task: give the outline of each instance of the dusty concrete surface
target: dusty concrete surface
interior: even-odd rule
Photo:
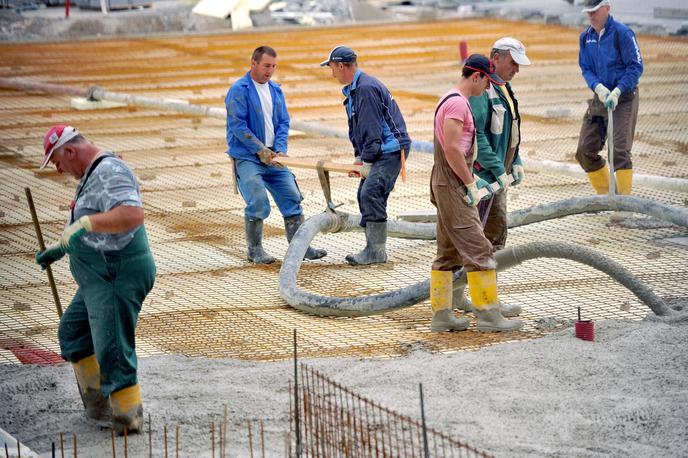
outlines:
[[[688,344],[688,323],[668,324],[658,321],[614,321],[595,322],[596,342],[587,342],[574,338],[571,327],[538,340],[512,343],[448,355],[432,355],[419,348],[406,357],[389,360],[333,359],[304,361],[337,381],[372,400],[414,418],[419,418],[418,383],[423,383],[428,424],[481,449],[506,457],[611,457],[634,456],[675,457],[688,455],[688,392],[684,389],[688,373],[688,356],[684,350]],[[171,454],[176,425],[181,427],[181,456],[210,457],[210,422],[221,420],[224,403],[229,407],[229,452],[234,457],[249,457],[247,420],[254,421],[254,435],[259,421],[264,420],[267,456],[284,456],[284,435],[289,429],[288,381],[292,376],[292,362],[261,363],[232,360],[159,356],[140,360],[140,374],[146,415],[151,414],[154,456],[163,454],[163,429],[166,423]],[[1,426],[38,452],[47,452],[61,431],[67,433],[67,455],[71,449],[71,433],[77,433],[79,457],[112,457],[110,434],[85,420],[69,365],[42,367],[0,365],[3,376],[0,384]],[[147,456],[148,436],[129,437],[128,443],[129,456]],[[123,440],[116,440],[118,456],[123,456]],[[254,437],[254,454],[259,452],[257,433]]]

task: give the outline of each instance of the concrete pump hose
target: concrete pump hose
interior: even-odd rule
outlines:
[[[311,314],[323,316],[365,316],[388,312],[411,306],[429,298],[429,279],[398,290],[368,296],[346,297],[333,297],[318,295],[301,290],[297,285],[297,277],[303,257],[310,243],[319,232],[333,232],[359,230],[360,215],[347,215],[328,212],[317,215],[306,221],[298,230],[289,247],[280,272],[279,291],[283,300],[296,309]],[[634,275],[617,263],[603,255],[582,246],[561,242],[534,242],[516,247],[510,247],[496,253],[497,270],[502,271],[519,264],[526,260],[542,257],[555,257],[568,259],[583,263],[604,272],[629,289],[657,315],[668,315],[672,310],[646,286],[639,281]],[[401,226],[389,220],[388,226],[397,233],[412,238],[414,237],[414,226],[421,226],[418,232],[424,239],[427,235],[427,224],[406,223]],[[454,274],[455,287],[466,283],[464,272],[460,270]]]
[[[671,206],[647,199],[633,196],[623,195],[610,196],[604,195],[574,198],[514,211],[508,213],[508,227],[511,228],[575,214],[614,210],[634,212],[648,215],[682,227],[688,227],[688,209]]]
[[[648,306],[656,315],[661,316],[668,315],[674,311],[646,285],[639,280],[636,276],[618,263],[596,251],[580,245],[565,242],[547,241],[540,242],[531,242],[516,246],[508,247],[496,253],[497,271],[503,271],[529,260],[540,258],[555,258],[572,260],[589,266],[605,273],[631,291],[637,298]],[[462,274],[454,283],[454,290],[466,285],[466,276]]]

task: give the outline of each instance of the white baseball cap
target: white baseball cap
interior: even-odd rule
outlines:
[[[606,5],[610,5],[610,0],[586,0],[583,4],[584,8],[581,13],[591,13],[597,11],[601,7]]]
[[[517,64],[522,65],[529,65],[532,63],[526,55],[525,46],[518,40],[514,38],[510,37],[503,37],[495,42],[492,49],[504,50],[508,50],[513,59]]]

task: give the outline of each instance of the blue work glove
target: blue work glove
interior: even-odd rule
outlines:
[[[512,175],[514,180],[512,183],[513,186],[520,184],[523,180],[525,176],[525,174],[524,169],[522,165],[514,164],[512,170]]]
[[[35,255],[35,259],[36,263],[40,265],[43,271],[54,262],[59,260],[66,254],[60,243],[57,243],[48,247],[42,252],[37,251]]]
[[[621,93],[620,89],[618,87],[611,91],[604,102],[604,106],[608,109],[615,110],[618,104],[619,97]]]
[[[599,100],[601,102],[604,104],[608,97],[610,93],[610,90],[605,86],[601,83],[598,83],[594,88],[594,92],[596,93]]]
[[[466,185],[467,193],[466,200],[466,204],[471,207],[477,206],[481,199],[487,199],[491,197],[493,192],[491,187],[489,183],[481,178],[474,176],[475,180],[473,183]],[[481,191],[484,189],[486,191]]]

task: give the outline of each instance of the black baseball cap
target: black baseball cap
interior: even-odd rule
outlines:
[[[464,63],[464,67],[481,73],[488,77],[491,81],[493,83],[500,86],[505,84],[504,80],[495,73],[493,62],[485,56],[480,54],[473,54],[468,57]]]

